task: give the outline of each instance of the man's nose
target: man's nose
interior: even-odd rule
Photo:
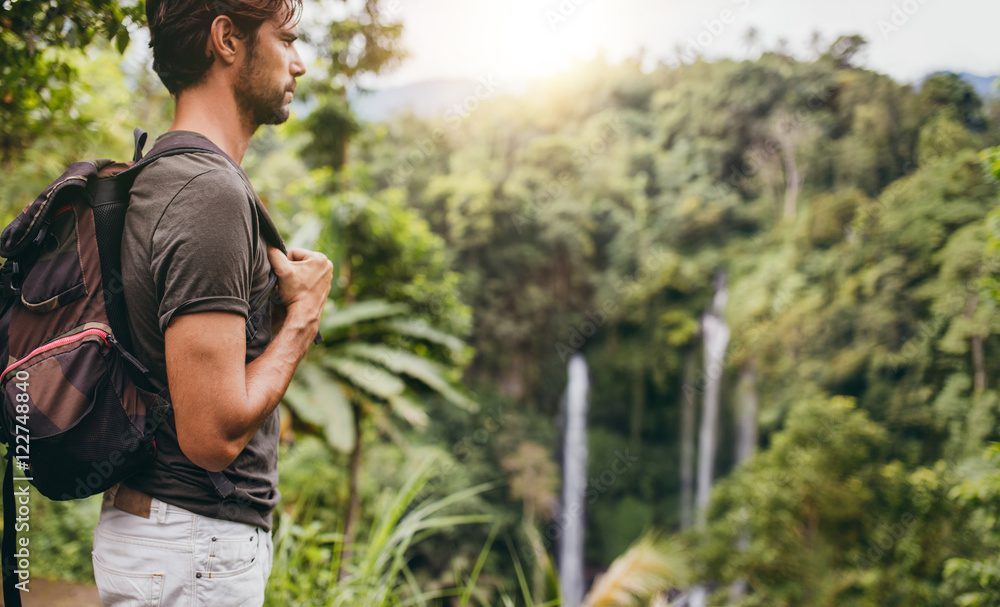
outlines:
[[[306,68],[303,61],[300,56],[297,50],[293,50],[294,55],[293,60],[290,67],[291,74],[296,78],[303,76],[306,72]]]

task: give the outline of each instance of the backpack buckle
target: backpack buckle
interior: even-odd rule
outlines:
[[[16,260],[10,258],[0,269],[0,297],[7,298],[15,298],[20,296],[23,279],[23,270],[21,264]]]
[[[136,163],[140,161],[143,157],[143,149],[148,136],[146,132],[137,126],[133,133],[134,137],[134,149],[133,162]]]

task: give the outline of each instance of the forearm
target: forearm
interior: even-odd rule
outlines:
[[[228,429],[228,441],[238,446],[237,453],[241,451],[273,411],[286,391],[297,366],[304,356],[315,335],[316,328],[310,323],[302,323],[289,319],[260,356],[246,366],[245,382],[246,388],[246,414]]]

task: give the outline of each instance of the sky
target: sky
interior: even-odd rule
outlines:
[[[824,50],[838,35],[859,33],[869,40],[869,48],[856,62],[905,82],[914,82],[936,70],[968,71],[983,76],[1000,74],[1000,50],[996,43],[1000,29],[1000,3],[996,0],[455,0],[383,0],[384,16],[404,22],[404,47],[412,54],[399,69],[364,83],[374,88],[386,88],[426,80],[463,77],[515,81],[543,77],[562,70],[575,59],[590,59],[601,47],[612,64],[643,50],[648,67],[660,60],[671,61],[678,43],[684,51],[697,51],[709,58],[756,56],[761,46],[773,50],[784,37],[794,55],[808,59],[811,33],[818,30],[824,39]],[[758,30],[762,45],[748,51],[743,38],[750,26]]]

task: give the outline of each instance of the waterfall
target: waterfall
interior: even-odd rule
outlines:
[[[563,460],[562,530],[560,547],[559,574],[563,607],[578,607],[582,602],[584,591],[583,556],[584,528],[585,513],[584,508],[588,454],[586,437],[587,425],[587,400],[589,385],[587,363],[582,355],[574,354],[568,364],[568,381],[566,401],[566,419]]]
[[[702,332],[704,343],[704,376],[705,380],[701,429],[699,433],[697,481],[695,504],[696,526],[702,529],[706,523],[706,516],[713,476],[713,466],[716,453],[720,393],[724,369],[725,353],[730,339],[730,330],[723,316],[728,297],[725,271],[720,271],[715,278],[715,293],[711,304],[702,317]],[[706,588],[700,585],[692,589],[689,605],[693,607],[704,607],[707,596]]]
[[[696,519],[698,527],[703,527],[713,478],[713,468],[717,447],[717,432],[721,383],[723,377],[725,354],[730,336],[730,331],[723,315],[728,296],[725,272],[721,272],[716,276],[715,285],[716,291],[711,305],[702,318],[702,329],[704,341],[704,374],[705,380],[702,422],[699,434],[696,498]]]

